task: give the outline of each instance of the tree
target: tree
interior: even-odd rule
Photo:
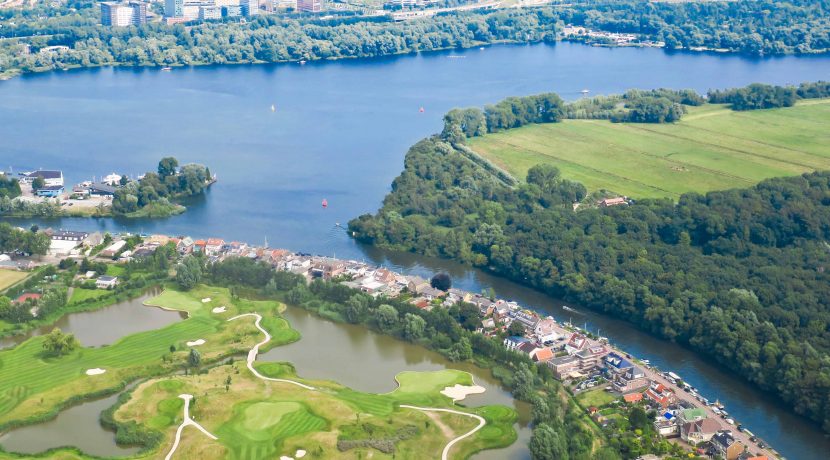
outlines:
[[[397,309],[390,305],[385,304],[378,307],[377,314],[377,320],[380,327],[384,332],[389,333],[393,331],[397,327],[399,318]]]
[[[61,356],[70,353],[78,347],[79,343],[72,333],[65,334],[58,328],[54,328],[45,338],[42,346],[45,352],[50,355]]]
[[[200,365],[201,361],[201,357],[199,352],[195,349],[191,348],[188,357],[188,365],[191,367],[197,367]]]
[[[628,419],[630,424],[632,428],[637,429],[644,429],[649,426],[649,421],[648,417],[646,413],[641,407],[635,406],[630,411]]]
[[[452,287],[452,281],[450,275],[446,273],[438,273],[431,278],[430,283],[431,287],[438,289],[442,291],[447,291]]]
[[[520,322],[516,321],[512,321],[507,329],[507,334],[510,336],[514,336],[521,337],[525,335],[526,331],[524,326]]]
[[[189,290],[196,286],[200,282],[202,275],[202,268],[201,263],[197,257],[192,255],[188,255],[183,259],[181,263],[177,265],[176,272],[176,281],[183,290]]]
[[[533,431],[529,445],[530,452],[532,460],[569,460],[569,455],[567,439],[547,424],[543,423],[536,426]]]
[[[462,337],[458,342],[454,343],[450,349],[448,356],[453,361],[461,361],[469,359],[472,357],[472,347],[470,342],[467,337]]]
[[[175,175],[177,168],[179,164],[177,159],[174,157],[165,157],[160,160],[158,164],[158,175],[162,180],[167,177]]]
[[[5,296],[0,296],[0,318],[6,318],[10,313],[12,309],[12,303],[10,299]]]
[[[127,175],[122,175],[119,181],[119,184],[122,186],[126,186],[129,181],[129,179]]]
[[[35,190],[41,189],[45,187],[45,180],[42,175],[38,175],[33,179],[32,184],[32,189]]]
[[[411,313],[406,313],[404,317],[404,337],[411,341],[415,341],[423,336],[426,328],[426,321],[418,315]]]

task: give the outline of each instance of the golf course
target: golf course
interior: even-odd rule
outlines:
[[[660,124],[630,123],[613,123],[603,120],[564,120],[559,123],[534,124],[469,139],[469,145],[476,152],[520,180],[524,180],[528,169],[538,164],[551,164],[560,169],[564,177],[584,184],[589,193],[602,190],[636,198],[677,198],[683,193],[748,187],[768,178],[793,175],[830,168],[830,99],[800,100],[795,107],[747,111],[734,111],[724,105],[708,104],[690,108],[679,122]]]
[[[47,420],[72,403],[123,390],[131,381],[138,384],[125,392],[112,412],[119,438],[144,447],[134,458],[272,459],[277,458],[441,458],[442,450],[448,451],[448,458],[465,458],[479,450],[507,446],[517,438],[513,426],[517,416],[515,410],[503,406],[463,407],[442,393],[447,387],[474,388],[473,376],[463,371],[403,372],[397,376],[398,389],[382,395],[360,392],[331,381],[308,381],[297,375],[289,362],[256,362],[258,352],[299,340],[299,335],[281,315],[284,306],[278,302],[248,300],[231,294],[227,289],[201,285],[187,292],[169,289],[145,301],[145,308],[161,308],[187,312],[189,317],[161,329],[129,335],[108,346],[92,348],[81,347],[61,356],[43,354],[43,336],[34,337],[15,347],[0,352],[0,431]],[[86,454],[70,448],[39,454],[43,458],[88,458]],[[23,457],[0,451],[0,459]],[[193,350],[200,356],[194,365]],[[189,411],[185,417],[185,400]]]

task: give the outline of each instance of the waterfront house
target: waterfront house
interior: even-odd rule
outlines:
[[[503,344],[508,350],[515,351],[519,350],[520,346],[525,343],[529,343],[529,340],[527,338],[516,336],[511,336],[504,339]]]
[[[643,395],[648,399],[659,405],[660,407],[665,408],[676,402],[676,395],[669,389],[663,385],[655,382]]]
[[[559,357],[556,357],[548,361],[547,364],[551,369],[556,377],[561,380],[568,378],[575,378],[582,375],[579,371],[579,361],[577,357],[573,356],[563,356]]]
[[[64,178],[61,170],[39,170],[23,175],[20,181],[30,183],[34,181],[35,178],[40,177],[42,178],[46,187],[64,187]]]
[[[587,338],[581,334],[577,333],[573,333],[565,345],[565,351],[569,354],[573,355],[582,350],[588,343]]]
[[[509,307],[506,302],[502,301],[497,301],[493,306],[492,314],[494,319],[497,323],[502,323],[509,324],[510,320],[510,311]]]
[[[375,279],[383,283],[388,285],[396,281],[396,274],[388,269],[380,268],[375,271],[373,275]]]
[[[209,238],[205,243],[204,250],[207,255],[216,255],[220,254],[222,249],[224,245],[224,240],[217,238]]]
[[[88,188],[90,195],[103,196],[112,196],[115,194],[116,188],[110,185],[101,183],[92,183]]]
[[[525,327],[525,329],[534,330],[540,319],[536,313],[527,311],[515,311],[510,315],[514,321],[517,321]]]
[[[531,355],[531,357],[535,362],[544,363],[554,358],[553,350],[549,347],[545,347],[543,348],[539,348],[534,351]]]
[[[695,421],[679,422],[680,428],[680,435],[682,439],[692,445],[710,441],[714,435],[721,430],[720,424],[715,420],[707,418],[703,418]]]
[[[426,288],[431,287],[429,282],[418,276],[408,276],[407,279],[407,290],[413,295],[417,295]]]
[[[192,252],[199,253],[199,252],[203,253],[205,252],[206,242],[205,240],[196,240],[193,245]]]
[[[538,321],[534,328],[534,334],[539,342],[543,344],[550,343],[556,341],[559,337],[556,331],[556,324],[554,318],[548,317],[539,321]]]
[[[592,371],[595,369],[600,367],[602,360],[609,352],[608,348],[602,345],[592,345],[580,351],[575,355],[579,361],[580,370],[584,372]]]
[[[711,438],[711,444],[716,455],[721,457],[726,460],[737,460],[744,451],[746,449],[742,443],[735,439],[731,431],[725,430],[714,434]]]
[[[61,230],[57,231],[53,231],[51,232],[47,231],[47,234],[51,233],[50,236],[52,240],[71,241],[76,242],[80,242],[87,238],[88,234],[87,232],[77,231],[70,231]]]
[[[654,428],[660,435],[668,438],[677,437],[679,436],[679,428],[672,414],[667,412],[664,415],[658,416],[654,423]]]
[[[707,418],[707,414],[705,408],[694,407],[682,410],[678,413],[679,424],[697,421]]]
[[[60,197],[65,191],[63,186],[45,186],[35,190],[35,195],[39,197],[52,198]]]
[[[625,374],[625,373],[634,366],[630,362],[624,359],[623,357],[616,353],[613,352],[608,354],[605,358],[605,368],[608,372],[609,375],[613,376]]]
[[[193,251],[194,241],[191,237],[187,236],[179,241],[176,246],[177,251],[181,254],[184,255],[191,253]]]
[[[97,278],[96,283],[96,288],[101,289],[110,289],[115,287],[118,283],[118,277],[104,275]]]
[[[770,459],[766,456],[762,455],[756,456],[746,451],[744,452],[738,456],[738,460],[768,460]]]
[[[638,392],[633,392],[635,393],[624,394],[623,399],[626,403],[631,404],[637,403],[643,400],[643,394]]]
[[[613,381],[614,390],[622,394],[624,394],[640,390],[648,386],[650,382],[641,368],[631,367],[624,373],[616,376]]]
[[[101,257],[112,258],[126,246],[127,242],[123,240],[119,240],[114,242],[107,247],[102,250],[99,254]]]

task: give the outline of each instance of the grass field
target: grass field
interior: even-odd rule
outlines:
[[[0,269],[0,291],[3,291],[9,287],[22,280],[26,278],[31,273],[14,270]]]
[[[470,140],[470,146],[478,153],[504,169],[520,180],[524,180],[528,169],[536,164],[547,163],[557,166],[566,178],[583,183],[590,192],[602,189],[637,198],[654,197],[676,198],[683,193],[748,187],[770,177],[797,175],[806,172],[830,168],[830,99],[800,101],[795,107],[778,109],[735,112],[722,105],[707,105],[691,108],[679,123],[671,124],[612,123],[604,120],[566,120],[561,123],[531,125]]]
[[[592,406],[599,407],[605,406],[618,398],[617,396],[600,388],[582,392],[575,396],[577,400],[583,407],[587,408]]]

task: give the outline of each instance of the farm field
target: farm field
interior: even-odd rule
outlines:
[[[18,282],[26,278],[31,273],[13,270],[0,269],[0,291],[4,290]]]
[[[518,179],[524,180],[527,170],[536,164],[547,163],[558,167],[565,178],[583,183],[590,192],[605,190],[635,198],[677,198],[683,193],[748,187],[770,177],[797,175],[806,172],[830,168],[830,99],[804,100],[790,108],[736,112],[723,105],[708,104],[700,107],[691,107],[681,121],[673,124],[612,123],[604,120],[565,120],[560,123],[531,125],[468,140],[471,148]]]

